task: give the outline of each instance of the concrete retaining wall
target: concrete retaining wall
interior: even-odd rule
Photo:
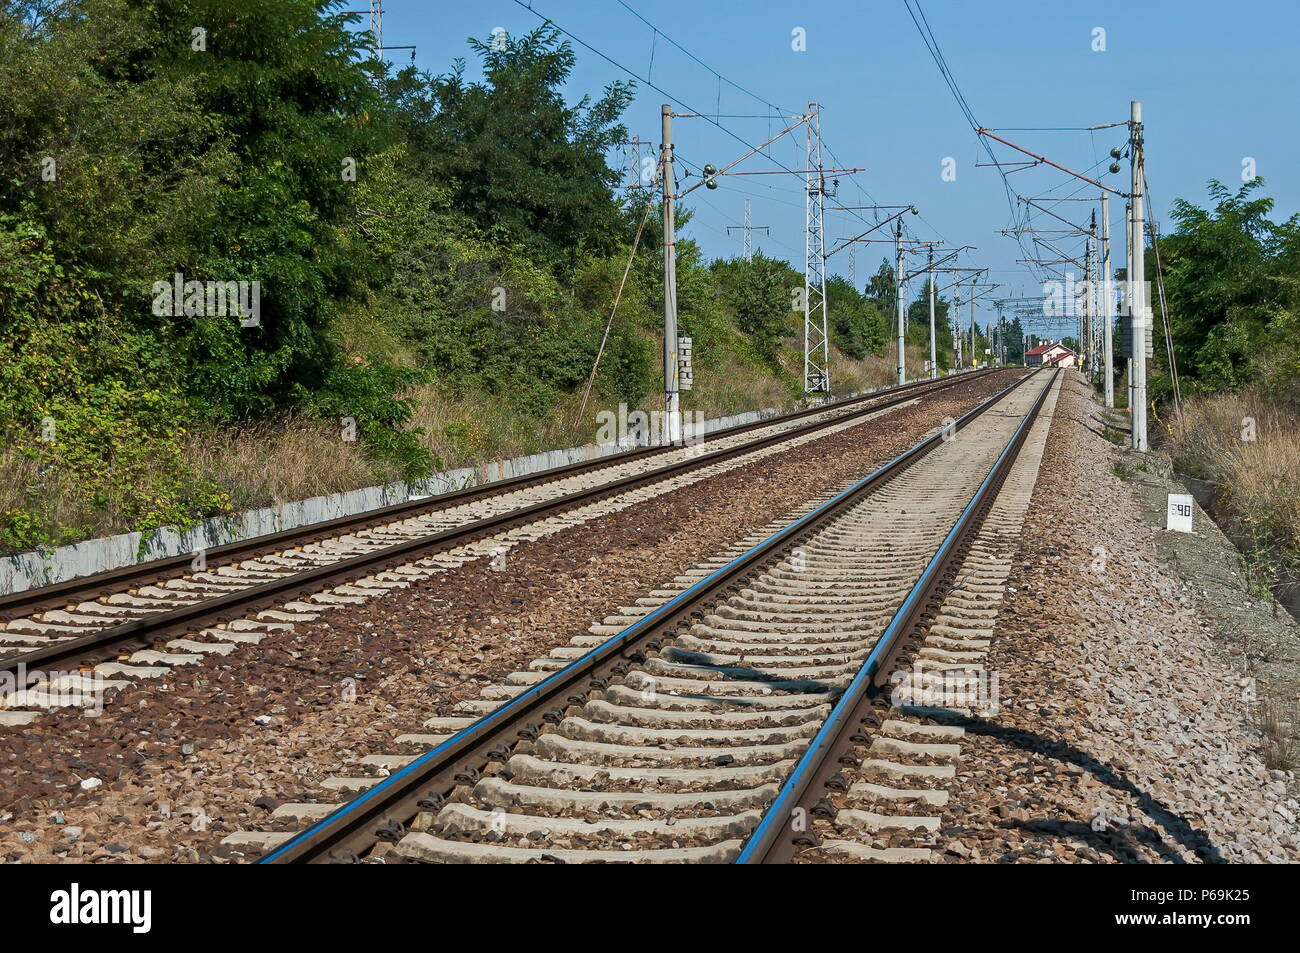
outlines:
[[[510,459],[487,461],[476,466],[437,473],[415,484],[395,483],[255,509],[229,518],[208,520],[186,531],[166,527],[148,534],[134,532],[0,558],[0,594],[17,592],[115,568],[183,554],[399,503],[414,497],[434,495],[620,452],[624,447],[589,444],[579,447],[548,451]],[[768,409],[704,421],[705,434],[775,416],[779,411]]]

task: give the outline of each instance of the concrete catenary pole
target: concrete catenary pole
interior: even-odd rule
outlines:
[[[973,293],[970,299],[971,323],[971,364],[974,368],[979,364],[977,351],[976,330],[976,298]]]
[[[929,249],[928,281],[929,285],[929,375],[932,379],[937,377],[936,330],[936,315],[934,259],[934,249],[932,244]]]
[[[1082,350],[1080,358],[1082,372],[1090,375],[1095,367],[1095,353],[1092,346],[1093,330],[1093,321],[1091,291],[1093,281],[1091,251],[1091,238],[1087,237],[1085,241],[1084,272],[1084,280],[1082,300],[1080,346]]]
[[[939,355],[935,355],[935,246],[930,246],[930,269],[928,273],[930,277],[930,377],[939,377]]]
[[[1103,192],[1101,196],[1102,236],[1102,261],[1100,318],[1102,322],[1103,340],[1103,383],[1105,407],[1114,408],[1113,340],[1113,313],[1112,270],[1110,250],[1110,223],[1107,194]]]
[[[1129,349],[1126,361],[1126,405],[1128,409],[1131,423],[1133,415],[1133,394],[1134,364],[1132,348],[1132,328],[1131,285],[1128,279],[1132,274],[1132,255],[1133,233],[1132,206],[1131,202],[1125,205],[1126,238],[1125,243],[1126,265],[1126,279],[1123,285],[1124,305],[1128,318],[1128,339]]]
[[[961,286],[959,281],[955,282],[954,296],[950,326],[955,339],[956,349],[956,366],[959,371],[963,369],[963,333],[960,326],[960,308],[962,303],[960,297]]]
[[[679,395],[677,340],[677,303],[675,266],[674,177],[672,131],[672,113],[670,105],[664,103],[661,108],[661,131],[663,231],[664,271],[664,369],[665,376],[664,437],[672,443],[681,440],[681,425]]]
[[[905,274],[905,266],[902,242],[902,225],[901,220],[896,224],[895,240],[896,244],[897,351],[897,382],[901,385],[907,383],[905,361],[905,319],[903,281]]]
[[[1131,187],[1132,203],[1131,268],[1128,275],[1130,284],[1133,346],[1132,425],[1132,449],[1142,452],[1148,451],[1147,428],[1147,368],[1146,347],[1150,330],[1146,305],[1144,255],[1145,236],[1143,127],[1140,101],[1131,101]]]

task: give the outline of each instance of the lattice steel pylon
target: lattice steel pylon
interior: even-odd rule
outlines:
[[[818,394],[830,397],[830,367],[825,273],[824,210],[826,184],[822,161],[822,145],[820,136],[819,103],[808,103],[809,117],[807,122],[806,243],[805,283],[803,300],[804,314],[804,391],[806,395]]]
[[[383,13],[382,0],[370,0],[369,11],[370,29],[375,40],[374,55],[376,59],[381,59],[383,50],[382,23]]]
[[[388,50],[411,50],[411,62],[415,63],[416,45],[385,46],[383,40],[383,13],[382,0],[369,0],[368,10],[346,10],[341,12],[346,16],[359,16],[365,14],[369,16],[369,30],[373,39],[372,54],[376,61],[382,61],[384,52]]]
[[[750,199],[746,199],[744,206],[744,224],[740,226],[727,226],[726,229],[729,236],[732,231],[739,230],[744,232],[743,245],[743,257],[746,262],[752,260],[752,233],[757,230],[761,230],[766,234],[770,234],[768,226],[753,226],[752,221],[752,207]]]
[[[744,208],[744,259],[749,262],[752,258],[752,207],[751,200],[746,198]]]

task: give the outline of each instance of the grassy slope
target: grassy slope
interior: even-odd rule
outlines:
[[[1169,422],[1166,444],[1179,471],[1214,482],[1219,490],[1214,516],[1239,545],[1250,569],[1262,583],[1288,590],[1300,584],[1300,425],[1295,414],[1264,399],[1254,390],[1188,399]]]
[[[213,479],[229,496],[231,509],[242,510],[396,481],[398,473],[369,459],[358,442],[344,441],[340,426],[316,419],[290,418],[262,422],[245,428],[201,431],[188,436],[185,446],[186,462]],[[424,385],[410,394],[417,404],[412,425],[425,429],[427,440],[444,469],[592,442],[597,429],[596,414],[613,406],[595,394],[579,422],[576,418],[580,395],[567,393],[542,420],[521,413],[506,396],[482,393],[453,395],[436,385]],[[755,359],[738,338],[697,371],[695,389],[684,396],[684,408],[714,417],[771,407],[787,410],[800,404],[801,354],[797,338],[784,340],[775,365]],[[59,514],[63,525],[78,526],[80,539],[131,531],[131,522],[115,513],[77,507],[57,484],[45,484],[31,461],[0,449],[0,508],[31,504],[23,490],[39,485],[41,505]],[[892,357],[871,357],[855,362],[834,351],[832,371],[837,396],[892,383],[894,374]],[[921,358],[919,349],[908,348],[912,376],[920,375]],[[365,339],[382,348],[386,339],[372,329]],[[400,361],[405,357],[395,345],[382,356]],[[654,395],[649,395],[641,410],[655,408]]]

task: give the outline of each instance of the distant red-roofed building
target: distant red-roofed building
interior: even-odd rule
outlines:
[[[1073,367],[1077,365],[1077,356],[1073,351],[1058,343],[1048,343],[1039,345],[1029,350],[1026,354],[1026,365],[1030,367],[1046,366]]]

